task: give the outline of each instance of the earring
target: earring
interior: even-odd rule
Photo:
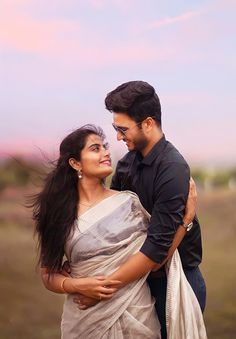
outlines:
[[[82,179],[82,170],[78,170],[78,178],[81,179]]]

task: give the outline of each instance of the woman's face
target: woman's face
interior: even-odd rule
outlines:
[[[111,162],[110,153],[108,149],[108,145],[103,143],[102,138],[95,134],[92,134],[88,136],[85,146],[81,152],[81,156],[80,163],[82,171],[83,178],[86,177],[94,177],[102,179],[106,177],[112,173],[112,169]]]

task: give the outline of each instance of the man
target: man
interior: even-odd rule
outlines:
[[[151,215],[147,238],[139,252],[156,264],[158,269],[165,260],[178,228],[182,225],[189,188],[190,170],[185,160],[173,145],[166,140],[161,127],[161,107],[159,99],[153,87],[144,81],[130,81],[119,86],[107,95],[105,101],[106,109],[113,113],[113,126],[117,133],[117,140],[125,142],[129,151],[118,163],[115,174],[112,179],[111,188],[118,190],[131,190],[137,194],[142,204]],[[185,274],[199,302],[202,312],[205,308],[206,292],[204,280],[198,267],[202,259],[202,249],[200,225],[195,216],[191,231],[187,233],[178,248]],[[150,274],[148,280],[153,296],[157,299],[156,308],[161,326],[162,338],[166,338],[165,304],[167,280],[163,266],[156,272]],[[192,225],[184,225],[188,229]]]

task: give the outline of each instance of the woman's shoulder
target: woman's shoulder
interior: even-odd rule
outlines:
[[[118,191],[111,189],[109,189],[110,194],[111,196],[114,195],[123,195],[127,197],[128,197],[128,196],[139,200],[139,198],[137,194],[131,191],[127,190],[122,191]]]
[[[123,203],[131,199],[133,208],[137,208],[150,218],[150,215],[143,206],[138,196],[135,192],[128,190],[121,191],[109,190],[112,191],[111,195],[114,195],[112,196],[117,197],[118,201]]]
[[[118,194],[123,197],[127,199],[130,199],[138,205],[141,205],[143,207],[138,196],[135,192],[128,190],[123,190],[125,191],[120,191],[116,194]]]
[[[135,199],[138,199],[139,201],[139,199],[138,195],[134,192],[129,190],[125,190],[123,191],[122,192],[122,193],[131,197]]]
[[[150,215],[144,207],[141,202],[138,196],[135,192],[127,190],[121,192],[124,194],[125,194],[125,195],[130,197],[134,202],[136,207],[143,211],[145,215],[148,215],[146,216],[150,217]]]

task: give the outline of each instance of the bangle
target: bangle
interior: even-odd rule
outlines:
[[[61,285],[61,291],[62,289],[63,293],[67,293],[67,292],[64,287],[64,283],[67,278],[68,280],[68,277],[65,277],[61,282],[60,287]]]

